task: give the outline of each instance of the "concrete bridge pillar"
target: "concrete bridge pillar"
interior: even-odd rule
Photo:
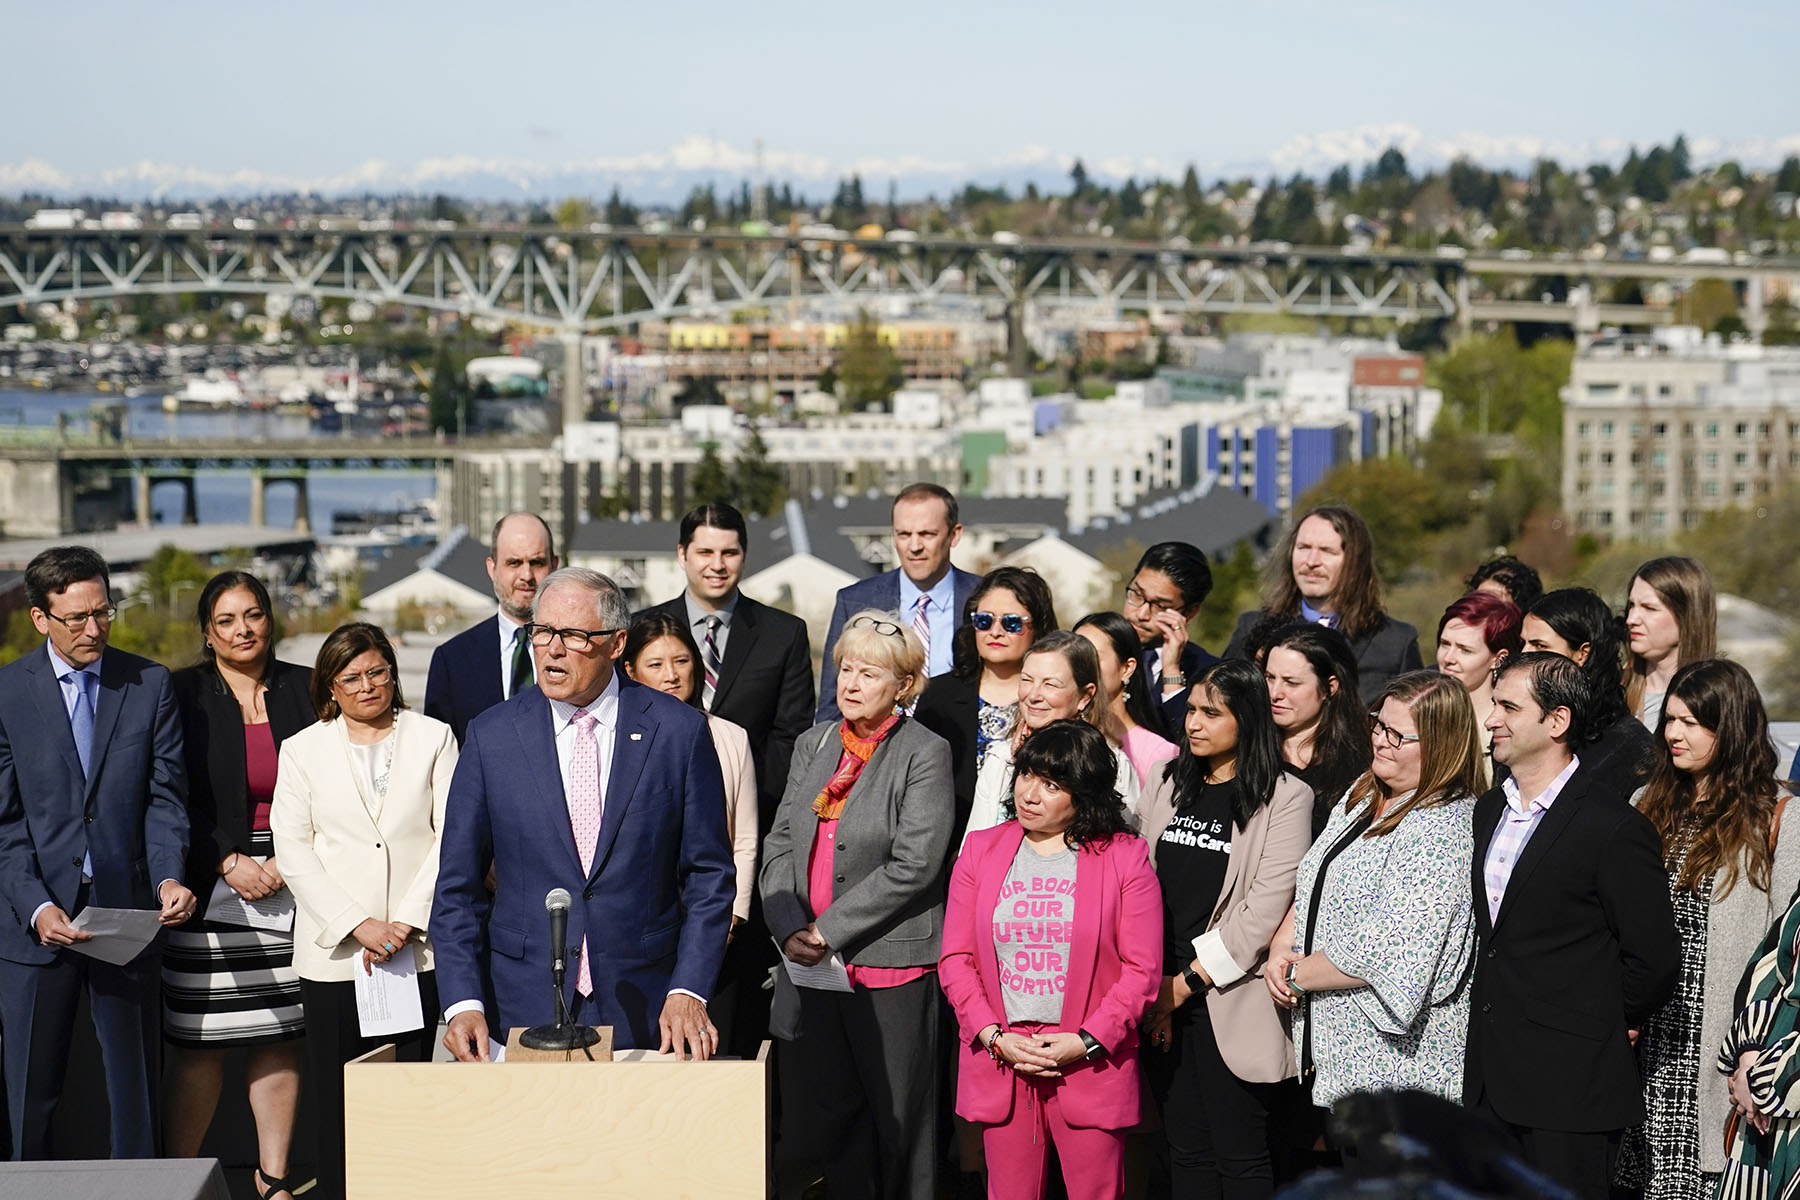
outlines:
[[[153,522],[154,515],[151,505],[151,490],[152,480],[147,472],[139,471],[133,474],[134,507],[136,524],[141,528],[149,528]]]
[[[1472,314],[1470,304],[1470,287],[1468,273],[1464,271],[1458,273],[1455,286],[1456,324],[1458,339],[1466,338],[1472,331]]]
[[[572,424],[586,421],[588,416],[588,399],[586,389],[582,334],[577,330],[563,332],[560,337],[563,345],[562,390],[562,409],[561,428],[565,429]]]
[[[263,472],[253,470],[250,481],[249,508],[249,520],[251,525],[259,528],[266,525],[266,479]]]
[[[1751,337],[1760,342],[1767,328],[1768,317],[1765,302],[1764,276],[1751,274],[1744,282],[1744,298],[1742,313],[1746,328]]]
[[[185,525],[195,525],[199,524],[197,508],[197,488],[195,479],[190,476],[181,480],[184,495],[183,506],[183,513],[181,523]]]
[[[293,528],[296,533],[311,533],[308,479],[306,475],[300,475],[293,480],[296,490]]]

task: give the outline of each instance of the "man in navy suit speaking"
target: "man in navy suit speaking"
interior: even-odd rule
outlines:
[[[51,1155],[51,1126],[64,1084],[79,993],[86,990],[105,1073],[113,1157],[154,1157],[161,955],[155,942],[121,967],[70,950],[92,936],[71,924],[85,907],[157,909],[163,925],[178,925],[193,915],[197,900],[184,883],[189,832],[182,739],[170,673],[152,661],[107,647],[115,610],[106,561],[92,549],[67,545],[41,551],[26,567],[26,584],[32,619],[46,644],[0,669],[0,1020],[5,1036],[0,1042],[15,1159],[44,1159]]]
[[[633,684],[616,669],[630,615],[616,584],[598,572],[569,567],[550,574],[539,589],[527,636],[535,654],[537,684],[472,721],[448,796],[430,935],[436,948],[439,989],[449,1026],[444,1043],[460,1061],[485,1060],[490,1031],[503,1040],[510,1028],[554,1021],[545,893],[560,886],[573,897],[567,925],[569,960],[564,996],[574,1023],[613,1026],[615,1045],[708,1058],[716,1049],[717,1031],[705,1010],[727,943],[735,883],[721,772],[704,714],[658,690]],[[482,881],[491,858],[498,887],[491,897]]]

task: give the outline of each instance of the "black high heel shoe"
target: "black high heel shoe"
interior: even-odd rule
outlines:
[[[275,1194],[285,1192],[293,1200],[293,1184],[287,1177],[272,1178],[266,1175],[259,1166],[254,1169],[254,1176],[259,1195],[264,1200],[270,1200]]]

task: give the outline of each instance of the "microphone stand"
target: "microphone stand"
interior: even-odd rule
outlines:
[[[554,996],[553,1007],[555,1024],[529,1027],[520,1034],[520,1046],[536,1051],[572,1052],[578,1050],[591,1060],[591,1048],[601,1040],[598,1031],[588,1026],[571,1024],[564,989],[566,953],[553,954],[551,969]]]

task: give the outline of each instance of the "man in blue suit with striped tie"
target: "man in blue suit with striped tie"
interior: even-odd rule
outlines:
[[[188,837],[182,740],[169,671],[154,662],[107,647],[114,615],[106,561],[92,549],[71,546],[46,549],[27,565],[26,586],[34,624],[46,645],[0,669],[0,894],[13,919],[0,912],[0,1043],[15,1160],[50,1157],[52,1123],[64,1084],[78,998],[86,990],[105,1072],[113,1157],[146,1158],[155,1156],[156,1070],[159,1030],[160,953],[154,944],[120,967],[72,950],[92,937],[71,923],[85,907],[156,909],[164,926],[183,923],[195,912],[195,897],[183,883]]]

